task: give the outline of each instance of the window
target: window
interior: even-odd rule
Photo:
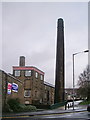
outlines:
[[[38,78],[38,73],[36,71],[35,77]]]
[[[26,70],[25,72],[25,76],[31,76],[31,70]]]
[[[29,101],[25,101],[25,104],[30,104],[30,102]]]
[[[35,91],[35,96],[37,99],[38,96],[37,91]]]
[[[47,87],[45,84],[45,89],[46,91]]]
[[[40,103],[44,102],[42,101],[44,100],[40,99]]]
[[[41,80],[43,80],[43,75],[40,76]]]
[[[30,97],[30,90],[25,90],[24,93],[24,97]]]
[[[19,70],[15,70],[15,76],[20,76],[20,71]]]
[[[45,93],[44,96],[45,100],[47,97],[47,93]]]

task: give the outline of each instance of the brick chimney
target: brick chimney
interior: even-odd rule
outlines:
[[[65,56],[64,51],[64,22],[62,18],[60,18],[58,19],[57,28],[57,46],[56,61],[56,71],[55,86],[55,97],[54,101],[55,99],[54,103],[57,103],[65,101],[64,100],[64,87],[65,89],[64,84],[64,71],[65,73],[64,68],[64,54]]]
[[[20,66],[25,66],[25,57],[24,56],[20,56],[19,65]]]

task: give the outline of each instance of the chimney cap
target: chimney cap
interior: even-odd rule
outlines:
[[[24,57],[25,59],[25,56],[21,56],[19,57]]]

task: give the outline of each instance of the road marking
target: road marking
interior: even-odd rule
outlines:
[[[31,115],[21,116],[10,116],[0,117],[1,118],[22,118],[31,117],[42,116],[46,116],[55,115],[59,115],[70,114],[83,112],[88,112],[86,110],[84,111],[76,111],[72,112],[60,113],[55,113],[47,114],[43,115],[45,114],[42,115],[38,114],[40,115],[35,115],[31,116],[33,115],[29,116]]]
[[[0,117],[1,118],[21,118],[24,117],[22,118],[29,117],[31,116],[8,116],[10,117],[5,116],[7,117]]]

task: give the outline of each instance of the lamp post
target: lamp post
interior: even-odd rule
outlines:
[[[90,51],[88,50],[84,50],[86,51],[78,52],[73,54],[73,111],[74,109],[74,90],[75,86],[74,73],[74,56],[80,53],[85,53]]]

